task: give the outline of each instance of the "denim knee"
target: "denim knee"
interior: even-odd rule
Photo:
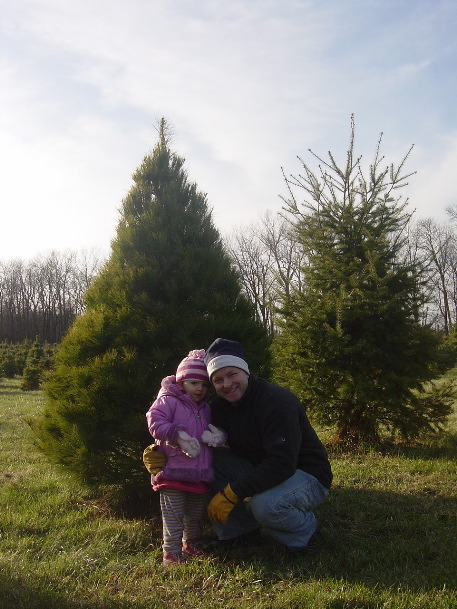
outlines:
[[[260,525],[267,526],[278,512],[277,505],[270,502],[260,495],[254,495],[247,504],[247,508],[248,510]]]
[[[266,526],[270,523],[276,522],[281,522],[290,518],[292,512],[298,511],[304,513],[310,512],[318,506],[328,493],[328,489],[322,486],[316,478],[311,475],[298,470],[295,474],[283,483],[258,495],[254,495],[247,505],[248,509],[259,523]]]

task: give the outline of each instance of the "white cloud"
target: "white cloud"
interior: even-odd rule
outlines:
[[[417,208],[417,217],[422,218],[433,218],[444,222],[447,216],[445,211],[448,206],[457,204],[457,176],[455,168],[457,167],[457,131],[437,138],[433,147],[426,148],[422,147],[418,150],[419,164],[418,172],[414,179],[412,188],[411,203],[412,207]]]
[[[426,176],[438,175],[447,162],[441,153],[428,156],[428,147],[456,129],[444,95],[432,99],[430,77],[452,96],[456,85],[444,68],[443,52],[449,65],[456,52],[451,42],[441,44],[457,10],[443,0],[433,7],[419,0],[412,10],[409,2],[352,1],[320,3],[315,0],[239,0],[229,3],[220,1],[114,0],[16,0],[5,9],[1,27],[5,39],[0,96],[0,153],[6,177],[0,185],[0,197],[25,211],[22,218],[24,241],[2,239],[0,257],[38,251],[42,243],[33,235],[39,225],[43,244],[106,245],[113,236],[118,206],[129,187],[131,173],[155,142],[154,126],[163,115],[175,126],[174,148],[187,159],[188,174],[208,196],[218,225],[222,230],[256,218],[264,209],[280,209],[279,193],[284,193],[280,167],[293,174],[299,167],[296,155],[306,155],[308,147],[323,155],[330,149],[343,159],[349,136],[349,116],[355,112],[358,150],[371,156],[380,131],[384,131],[387,153],[397,159],[415,142],[417,146],[410,165],[414,171],[417,162]],[[448,199],[453,186],[437,183],[436,195]],[[439,22],[440,8],[445,16],[447,23]],[[38,225],[44,216],[48,224]],[[14,224],[14,213],[7,220]]]

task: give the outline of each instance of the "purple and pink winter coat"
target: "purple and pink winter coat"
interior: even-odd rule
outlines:
[[[154,490],[167,486],[186,490],[186,484],[180,487],[179,482],[190,483],[188,490],[199,492],[198,488],[206,488],[206,483],[211,482],[214,476],[212,466],[212,455],[211,448],[201,442],[201,434],[207,429],[210,422],[210,406],[205,402],[197,403],[176,384],[176,377],[174,375],[163,378],[158,396],[146,414],[149,430],[159,448],[166,455],[166,466],[156,475],[152,475],[151,480]],[[199,455],[195,458],[188,457],[180,448],[177,443],[179,431],[185,431],[192,437],[198,438],[201,448]]]

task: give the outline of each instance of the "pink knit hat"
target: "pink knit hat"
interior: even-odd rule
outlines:
[[[188,356],[183,359],[177,368],[176,377],[176,381],[177,383],[188,380],[195,380],[207,382],[209,383],[209,379],[206,366],[204,361],[205,353],[205,349],[193,350],[189,352]]]

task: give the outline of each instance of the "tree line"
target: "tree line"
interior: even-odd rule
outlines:
[[[14,259],[0,262],[0,341],[18,343],[38,337],[43,343],[59,343],[77,316],[85,311],[84,295],[106,261],[101,254],[94,251],[55,251],[27,260]],[[306,258],[294,231],[294,226],[284,214],[267,212],[259,221],[246,226],[240,226],[224,239],[226,249],[239,275],[244,293],[254,306],[256,319],[264,325],[271,338],[278,330],[278,304],[283,297],[288,297],[292,289],[301,291],[303,287],[303,269],[306,264]],[[420,314],[422,320],[448,336],[457,326],[457,205],[448,209],[449,223],[441,223],[431,218],[409,221],[402,255],[419,265],[422,271],[422,281],[426,294]]]
[[[248,226],[237,228],[226,240],[228,250],[239,274],[245,293],[255,306],[256,318],[263,323],[272,338],[277,333],[280,314],[279,304],[284,297],[288,298],[292,290],[302,291],[304,284],[304,270],[309,262],[299,242],[294,226],[284,213],[273,214],[267,211],[262,218]],[[457,327],[457,211],[457,206],[448,209],[449,222],[441,223],[434,219],[410,219],[404,229],[404,239],[401,250],[398,255],[416,265],[420,270],[420,282],[424,295],[419,315],[422,322],[428,323],[448,337]]]
[[[38,337],[40,341],[52,344],[60,341],[77,316],[81,315],[85,309],[84,295],[93,279],[99,272],[103,263],[102,256],[93,250],[79,252],[69,251],[61,252],[53,251],[45,255],[39,255],[30,260],[15,259],[7,261],[0,261],[0,341],[18,343]]]

